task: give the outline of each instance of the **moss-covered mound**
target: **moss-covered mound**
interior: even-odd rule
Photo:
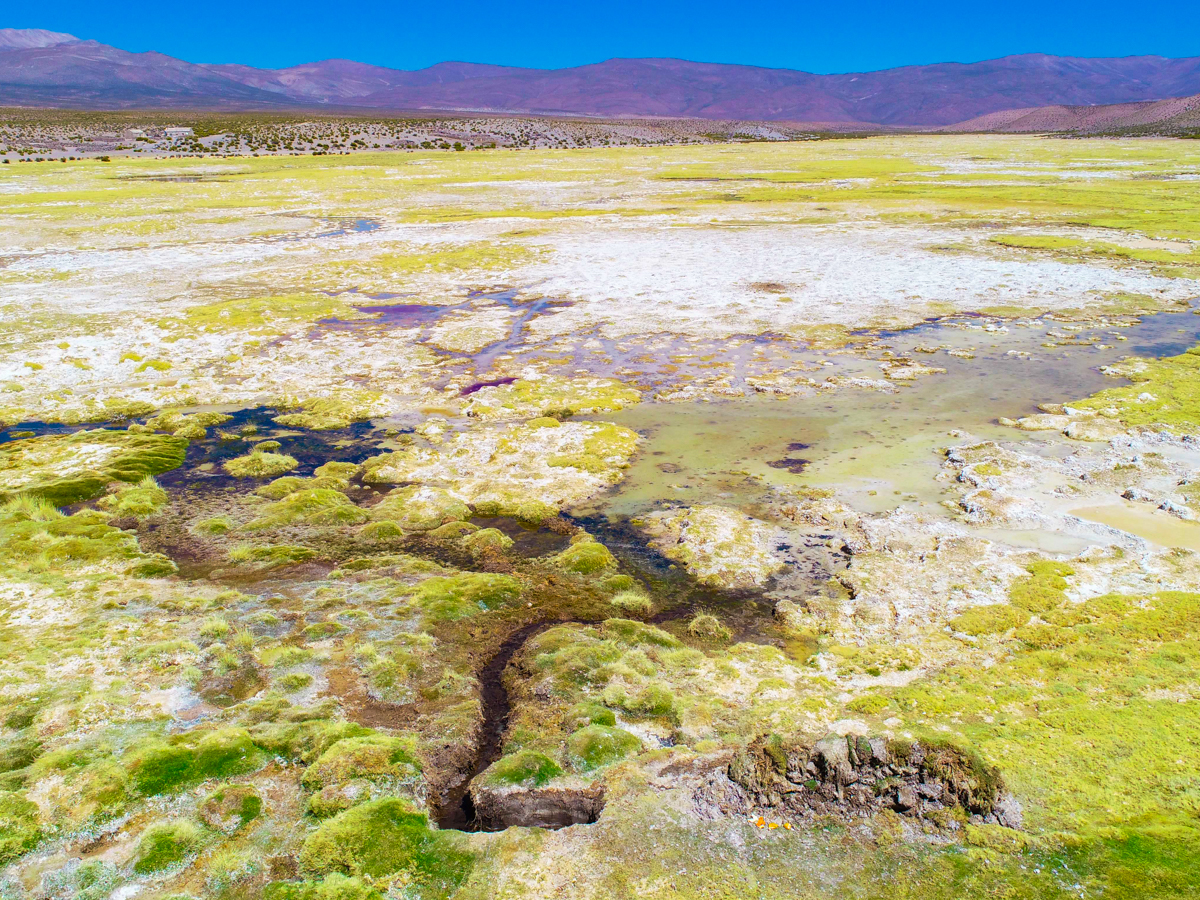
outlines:
[[[624,730],[597,724],[593,724],[583,728],[572,734],[568,741],[568,759],[577,770],[587,772],[609,765],[622,759],[641,748],[640,741],[632,734]]]
[[[103,493],[106,485],[115,481],[134,483],[150,476],[176,468],[184,463],[188,439],[166,435],[133,433],[111,430],[90,430],[67,434],[23,439],[0,444],[0,502],[22,495],[44,498],[59,507],[91,498]]]
[[[492,610],[508,605],[520,597],[521,583],[509,575],[477,573],[462,573],[457,575],[432,577],[421,582],[411,596],[412,602],[425,612],[426,616],[433,621],[446,621],[466,618],[480,612]]]
[[[479,777],[482,784],[489,786],[518,785],[528,787],[540,787],[564,772],[559,764],[545,754],[532,749],[524,749],[503,757],[495,762]]]
[[[409,875],[415,889],[411,893],[417,896],[450,896],[471,870],[474,857],[462,848],[463,836],[456,833],[430,830],[425,814],[415,812],[405,801],[389,798],[362,804],[346,811],[325,822],[304,841],[300,856],[300,867],[305,873],[316,875],[335,873],[358,876],[379,877],[402,873]]]
[[[242,478],[262,478],[278,476],[295,469],[299,463],[293,456],[259,450],[255,450],[248,454],[228,460],[223,464],[223,468],[232,476]]]
[[[5,791],[0,791],[0,865],[23,854],[36,845],[41,838],[42,830],[39,823],[37,806],[20,793]]]
[[[249,530],[257,530],[294,525],[323,526],[360,524],[368,520],[368,513],[358,508],[344,493],[326,488],[311,488],[296,491],[265,507],[260,515],[245,526]]]

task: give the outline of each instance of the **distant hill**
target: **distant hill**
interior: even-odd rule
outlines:
[[[39,29],[16,29],[6,28],[0,30],[0,50],[26,49],[47,47],[79,40],[74,36],[69,34],[53,32]]]
[[[1138,103],[1200,93],[1200,58],[1177,59],[1149,56],[1108,59],[1085,59],[1028,54],[969,64],[946,63],[853,74],[819,75],[793,70],[660,59],[618,59],[566,69],[544,70],[449,62],[412,72],[341,60],[330,60],[274,70],[230,64],[193,64],[156,53],[131,53],[106,45],[51,32],[0,30],[0,105],[85,108],[300,109],[328,108],[386,111],[434,110],[609,117],[647,116],[822,123],[865,126],[942,127],[1006,111]]]
[[[948,132],[1072,132],[1084,134],[1135,133],[1200,133],[1200,94],[1192,96],[1155,101],[1089,106],[1073,106],[1057,105],[1026,109],[1007,110],[991,113],[941,129]]]

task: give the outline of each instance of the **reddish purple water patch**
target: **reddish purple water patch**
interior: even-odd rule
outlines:
[[[330,330],[357,330],[382,326],[387,327],[414,327],[434,322],[456,307],[436,306],[416,304],[392,304],[373,306],[354,306],[357,311],[369,314],[372,318],[356,320],[345,320],[334,317],[318,320],[317,325]]]
[[[508,377],[486,381],[476,382],[463,389],[460,393],[461,396],[466,396],[474,393],[486,387],[507,385],[517,381],[516,377]]]

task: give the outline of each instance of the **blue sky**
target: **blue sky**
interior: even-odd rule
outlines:
[[[7,26],[64,31],[135,51],[156,50],[194,62],[237,62],[271,68],[338,56],[398,68],[420,68],[445,59],[541,67],[565,67],[615,57],[669,56],[697,60],[793,68],[822,73],[857,71],[945,61],[968,62],[1028,51],[1080,56],[1155,54],[1175,57],[1200,56],[1200,0],[1132,4],[1100,0],[980,2],[825,2],[760,0],[671,2],[528,0],[406,3],[402,0],[342,2],[294,0],[284,3],[222,0],[110,3],[93,0],[61,0],[48,4],[11,4]]]

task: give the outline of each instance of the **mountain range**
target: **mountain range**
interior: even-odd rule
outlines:
[[[326,60],[276,70],[234,64],[194,64],[154,52],[132,53],[91,40],[40,30],[0,29],[0,105],[100,109],[153,109],[401,111],[449,111],[609,117],[680,117],[903,127],[941,127],[959,124],[966,130],[1044,130],[1025,126],[1052,120],[1087,120],[1086,107],[1138,104],[1200,94],[1200,58],[1175,59],[1153,56],[1095,59],[1026,54],[973,63],[940,63],[861,73],[821,75],[794,70],[664,59],[612,59],[591,65],[549,70],[457,62],[443,62],[421,70],[400,70],[343,60]],[[1138,118],[1140,109],[1125,109]]]

